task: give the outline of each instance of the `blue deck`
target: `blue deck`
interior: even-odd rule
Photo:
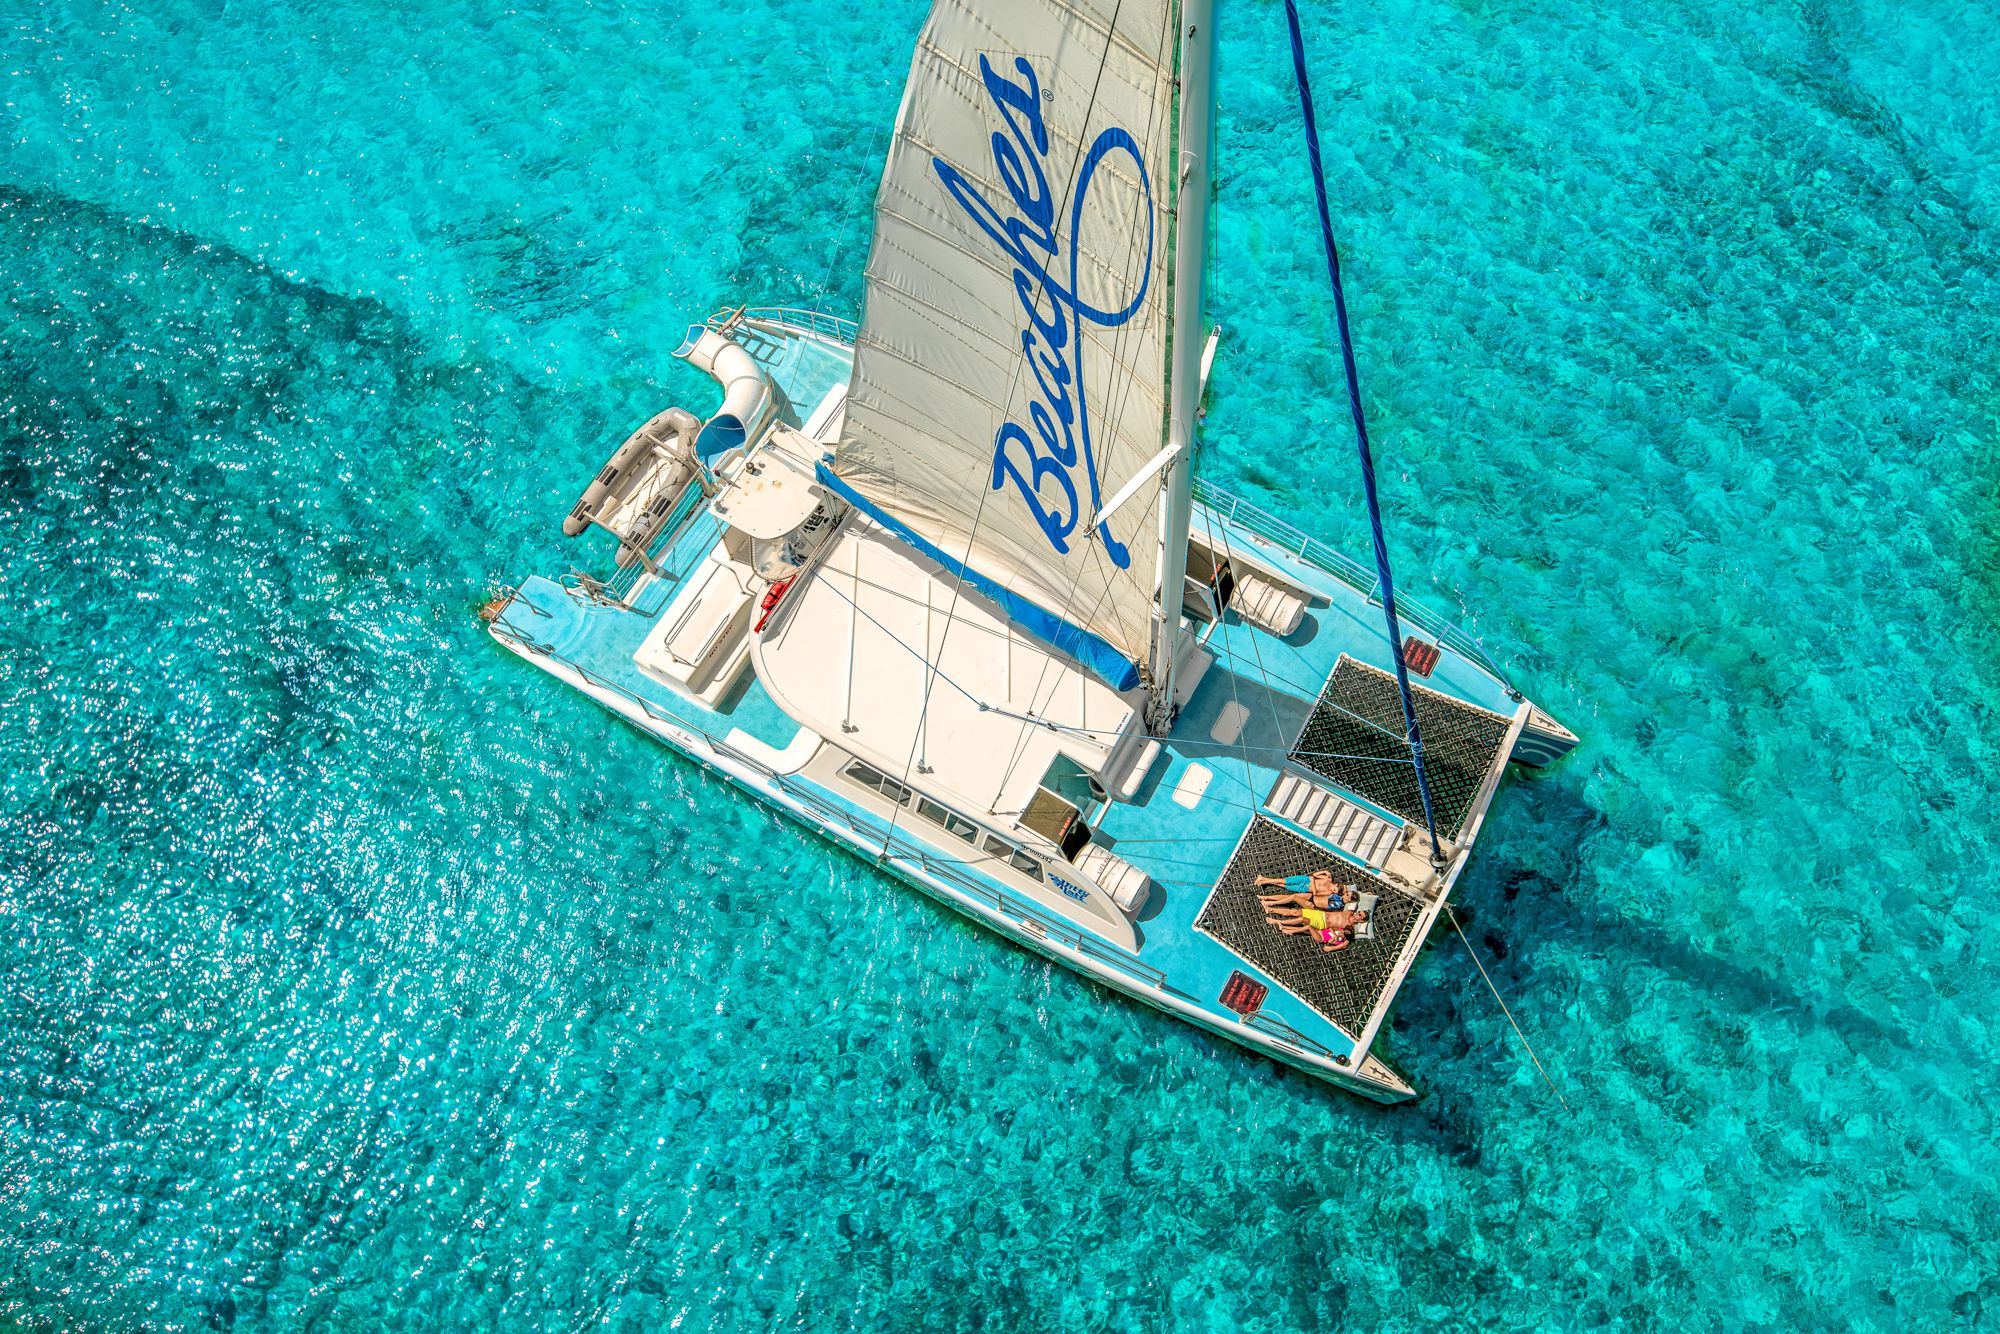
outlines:
[[[1195,927],[1195,921],[1281,771],[1341,654],[1380,666],[1389,664],[1380,609],[1365,592],[1199,506],[1197,530],[1237,553],[1252,552],[1316,595],[1300,629],[1283,640],[1227,615],[1205,639],[1213,660],[1133,802],[1113,802],[1097,814],[1098,840],[1150,875],[1159,886],[1139,918],[1141,963],[1164,972],[1174,988],[1221,1020],[1236,1019],[1217,1000],[1231,972],[1239,971],[1272,985],[1263,1011],[1330,1049],[1345,1049],[1354,1040],[1247,961]],[[672,535],[654,557],[663,577],[641,581],[626,607],[595,602],[550,579],[530,578],[502,617],[501,628],[688,729],[718,740],[737,728],[775,750],[792,741],[799,729],[751,674],[712,709],[638,670],[632,658],[677,589],[679,577],[701,560],[720,535],[721,523],[703,509]],[[781,387],[783,416],[794,424],[847,377],[848,360],[815,340],[767,344],[745,341]],[[1447,651],[1426,686],[1496,712],[1512,712],[1506,688],[1467,658]],[[786,780],[853,826],[886,827],[847,795],[799,777]],[[1195,764],[1211,771],[1206,789],[1192,809],[1177,803],[1173,792]],[[1235,704],[1247,712],[1238,736],[1215,740],[1217,721]],[[1007,885],[988,880],[991,892],[1009,896]],[[1335,865],[1345,855],[1319,842]],[[897,843],[911,840],[907,825],[894,834]]]
[[[1368,647],[1358,634],[1331,633],[1352,623],[1329,606],[1315,606],[1298,632],[1286,640],[1264,633],[1229,615],[1210,634],[1206,646],[1216,657],[1164,743],[1164,752],[1135,803],[1111,803],[1096,825],[1105,844],[1152,875],[1159,887],[1141,919],[1143,959],[1172,975],[1177,986],[1224,1014],[1214,1003],[1233,970],[1272,984],[1274,980],[1193,927],[1196,918],[1274,783],[1326,679],[1343,651],[1359,657]],[[1307,1035],[1332,1045],[1339,1040],[1329,1023],[1275,984],[1264,1008]],[[1172,793],[1195,764],[1212,772],[1205,793],[1192,809],[1177,804]],[[1226,744],[1211,737],[1220,716],[1233,703],[1248,711],[1240,736]],[[1328,847],[1328,862],[1338,864],[1343,854]]]

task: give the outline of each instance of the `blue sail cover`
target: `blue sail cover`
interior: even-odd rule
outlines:
[[[1119,692],[1134,689],[1139,683],[1138,666],[1104,639],[1065,620],[956,559],[857,491],[822,461],[817,467],[817,480],[883,528],[946,570],[955,579],[996,604],[1012,622],[1041,642],[1073,658]]]

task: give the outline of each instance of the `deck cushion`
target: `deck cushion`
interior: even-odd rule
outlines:
[[[1230,606],[1248,623],[1281,638],[1289,636],[1298,629],[1306,608],[1306,599],[1296,591],[1253,574],[1245,574],[1237,582]]]
[[[747,625],[747,614],[753,600],[751,576],[747,569],[716,551],[690,573],[687,584],[661,614],[661,623],[636,655],[638,666],[699,691],[722,663]]]
[[[1098,845],[1092,844],[1082,849],[1074,859],[1075,866],[1108,893],[1120,910],[1130,914],[1143,906],[1150,892],[1151,880],[1143,871]]]

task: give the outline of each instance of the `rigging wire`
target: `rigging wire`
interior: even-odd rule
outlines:
[[[980,488],[979,497],[965,543],[965,556],[955,574],[951,601],[948,608],[943,634],[935,652],[931,651],[928,632],[930,611],[929,584],[925,584],[926,618],[926,651],[920,655],[927,669],[922,707],[901,777],[906,787],[925,734],[930,696],[935,680],[942,675],[939,665],[956,619],[956,610],[964,589],[985,508],[994,488]],[[1115,36],[1118,11],[1124,0],[1120,0],[1106,35],[1105,51],[1099,62],[1083,122],[1087,126],[1090,115],[1094,110],[1105,67],[1109,60],[1110,44]],[[1017,363],[1008,393],[1009,404],[1018,391],[1025,362],[1025,355],[1021,363]],[[880,853],[886,857],[894,836],[897,818],[893,810]],[[1064,201],[1066,206],[1077,179],[1072,175],[1065,189]],[[950,682],[954,688],[966,693],[956,682]]]
[[[1222,546],[1222,559],[1225,565],[1233,564],[1235,558],[1225,527],[1219,527],[1214,512],[1208,509],[1206,516],[1208,532],[1212,541],[1219,539]],[[1269,671],[1264,661],[1254,628],[1252,628],[1248,636],[1266,694],[1275,695]],[[1218,617],[1225,614],[1218,608]],[[1324,691],[1315,691],[1316,697]],[[1226,643],[1226,620],[1224,622]]]
[[[1257,766],[1248,758],[1251,753],[1281,756],[1272,769],[1282,765],[1284,756],[1339,759],[1358,761],[1409,764],[1408,757],[1350,755],[1333,752],[1286,751],[1280,748],[1239,743],[1238,747],[1245,770],[1253,772]],[[1222,776],[1251,795],[1248,801],[1212,791],[1203,800],[1255,816],[1263,810],[1247,775],[1221,770]],[[979,708],[1021,721],[1026,726],[1039,726],[1052,730],[1087,734],[1100,730],[1067,728],[1049,721],[1024,716],[988,706],[950,676],[940,671],[937,677]],[[906,652],[921,659],[920,653],[847,598],[832,581],[826,581],[821,585],[832,590]],[[1117,844],[1135,846],[1154,843],[1176,843],[1231,842],[1234,838],[1206,839],[1195,836],[1170,839],[1118,838]],[[985,813],[996,816],[1020,816],[1023,811],[990,809]],[[1149,863],[1169,859],[1148,858]],[[891,824],[896,822],[892,811]]]
[[[1485,969],[1466,936],[1454,910],[1447,903],[1445,911],[1461,941],[1520,1042],[1544,1081],[1566,1112],[1572,1110],[1553,1080]]]
[[[1060,605],[1062,615],[1073,624],[1088,625],[1094,623],[1119,582],[1116,572],[1102,569],[1109,554],[1093,529],[1086,546],[1092,566],[1082,560],[1074,561]],[[1122,392],[1106,418],[1107,438],[1117,439],[1141,377],[1125,365],[1122,344],[1138,337],[1138,328],[1128,324],[1113,332],[1108,340],[1108,356],[1127,372],[1122,378]],[[1100,63],[1083,124],[1087,130],[1123,7],[1121,0],[1107,25],[1105,57]],[[1086,617],[1076,618],[1077,597],[1086,568],[1093,568],[1104,575]],[[1026,750],[1026,734],[1018,737],[1005,765],[995,799],[1006,790]],[[1034,710],[1055,660],[1045,657],[1035,683],[1027,696],[1030,711]],[[1152,143],[1160,106],[1156,100],[1148,112],[1144,142]],[[1128,224],[1129,240],[1135,239],[1144,208],[1143,196],[1134,196],[1139,212]],[[1075,370],[1079,396],[1084,392],[1080,338]],[[1164,27],[1160,36],[1163,43],[1171,43],[1177,35],[1177,24]],[[1159,499],[1156,493],[1150,506],[1141,512],[1141,521],[1152,515]],[[1072,176],[1063,199],[1065,212],[1076,181]],[[1014,389],[1020,385],[1020,369],[1017,365]],[[1156,65],[1161,53],[1154,52]],[[1127,254],[1135,248],[1128,244]]]
[[[938,666],[956,621],[956,611],[963,592],[985,507],[996,487],[982,488],[965,545],[965,556],[956,575],[944,630],[935,654],[930,653],[927,633],[926,658],[933,678],[941,673]],[[1080,125],[1087,128],[1094,113],[1105,72],[1117,34],[1117,26],[1124,0],[1118,0],[1106,30],[1104,51],[1101,55]],[[1008,408],[1021,387],[1023,373],[1029,354],[1024,346],[1023,358],[1016,365],[1008,393]],[[1073,169],[1065,186],[1062,207],[1055,215],[1059,217],[1067,211],[1077,183],[1073,162]],[[1072,588],[1067,600],[1073,598],[1076,585],[1081,579],[1084,562],[1078,561],[1073,575]],[[1011,775],[1021,752],[1017,749],[1003,776],[1003,785]],[[927,714],[931,680],[927,678],[924,709]],[[924,726],[924,716],[919,715],[919,738]],[[907,765],[903,777],[907,784],[909,773]],[[1098,543],[1089,543],[1092,548],[1102,550]],[[1080,378],[1081,364],[1080,355],[1077,369]],[[916,749],[913,742],[912,761]],[[1045,660],[1044,678],[1048,665]],[[1109,580],[1104,593],[1109,591]]]
[[[1244,739],[1249,721],[1254,715],[1241,701],[1238,686],[1239,677],[1230,664],[1225,664],[1224,670],[1229,680],[1232,704],[1243,714],[1242,724],[1237,733],[1236,740],[1245,772],[1238,780],[1250,796],[1254,804],[1259,800],[1259,794],[1250,785],[1249,774],[1255,771],[1249,759],[1248,743]],[[1224,652],[1229,654],[1229,627],[1226,619],[1218,619],[1217,626],[1222,635]],[[1254,638],[1255,630],[1249,628],[1248,633]],[[1253,804],[1252,813],[1254,818],[1256,808]]]
[[[1393,583],[1342,282],[1337,247],[1332,230],[1321,151],[1296,0],[1285,0],[1296,85],[1301,106],[1322,238],[1332,290],[1343,363],[1388,632],[1404,717],[1430,840],[1430,858],[1435,867],[1445,864],[1434,817],[1432,797],[1423,759],[1423,744],[1404,656],[1401,626],[1395,607]]]
[[[1276,692],[1272,688],[1270,674],[1264,662],[1261,647],[1257,642],[1256,629],[1245,624],[1245,631],[1251,645],[1267,696],[1275,696]],[[1225,530],[1219,531],[1215,514],[1211,509],[1206,514],[1210,539],[1220,538],[1223,548],[1222,560],[1226,564],[1233,560],[1233,553]],[[1236,685],[1237,675],[1233,669],[1233,653],[1232,663],[1225,667],[1231,678],[1232,698],[1239,708],[1244,710],[1245,715],[1244,723],[1246,728],[1252,715],[1236,695]],[[1226,612],[1218,607],[1218,624],[1223,634],[1225,651],[1230,645]],[[1249,767],[1247,748],[1244,752],[1246,769]],[[1282,771],[1285,762],[1282,758],[1276,766]],[[1286,758],[1291,758],[1293,752],[1287,747]],[[1253,806],[1252,811],[1253,817],[1260,812]],[[1325,692],[1312,692],[1318,697]],[[1253,789],[1252,796],[1254,801],[1257,795]],[[1310,726],[1310,711],[1306,726]],[[1245,733],[1239,732],[1239,742]],[[1304,740],[1302,727],[1300,740]],[[1247,777],[1244,786],[1248,787]]]
[[[1345,375],[1387,627],[1393,655],[1403,714],[1430,838],[1432,864],[1442,867],[1443,861],[1434,818],[1432,798],[1424,763],[1422,739],[1405,662],[1400,622],[1395,609],[1393,585],[1340,270],[1338,254],[1331,224],[1322,158],[1296,0],[1285,0],[1295,80],[1301,106],[1322,239],[1330,278]],[[1536,1069],[1565,1111],[1571,1110],[1469,942],[1454,910],[1446,903],[1443,910]]]
[[[837,262],[848,252],[849,246],[837,240],[835,245],[830,249],[827,270],[820,283],[819,290],[822,298],[832,295],[833,281]],[[864,169],[859,175],[859,183],[848,211],[857,212],[862,210],[871,187],[871,180]],[[893,123],[885,133],[870,138],[870,151],[862,155],[862,163],[872,162],[874,156],[871,145],[876,142],[884,143],[884,158],[893,144],[895,133]]]
[[[935,668],[937,677],[978,709],[1034,727],[1091,740],[1115,739],[1123,734],[1122,729],[1094,728],[1062,723],[1030,713],[1024,713],[988,703],[940,668]],[[1298,750],[1272,746],[1244,745],[1238,749],[1255,753],[1379,763],[1411,764],[1410,757],[1351,754],[1338,752]],[[920,650],[909,644],[844,592],[832,579],[822,578],[817,585],[828,589],[897,646],[929,667],[934,667]],[[823,570],[823,573],[844,574],[849,572]],[[1359,721],[1367,723],[1367,719],[1352,714]]]

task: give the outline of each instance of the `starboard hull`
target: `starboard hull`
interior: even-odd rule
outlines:
[[[1014,944],[1126,997],[1330,1085],[1388,1106],[1412,1099],[1417,1091],[1373,1057],[1381,1072],[1376,1078],[1340,1065],[1337,1053],[1317,1053],[1245,1023],[1228,1024],[1176,992],[1169,978],[1156,985],[1052,937],[1047,926],[1024,921],[979,898],[948,878],[915,840],[886,851],[848,825],[820,817],[818,799],[756,761],[657,715],[642,701],[543,650],[494,619],[492,636],[506,649],[587,696],[655,740],[849,854],[875,865],[948,909]]]

